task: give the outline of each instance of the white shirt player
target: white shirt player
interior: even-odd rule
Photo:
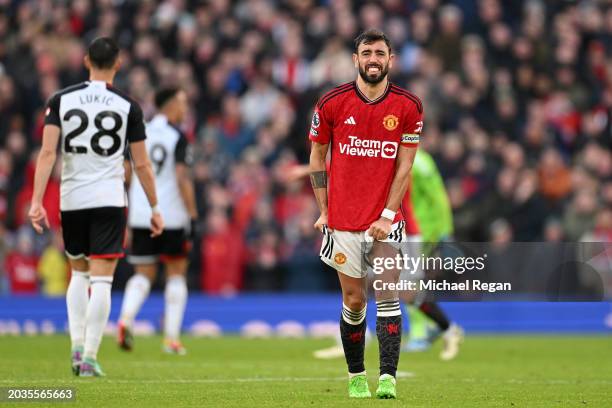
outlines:
[[[123,161],[128,142],[135,142],[145,139],[143,116],[140,106],[126,95],[102,81],[87,81],[64,89],[53,95],[49,101],[44,124],[53,124],[61,127],[62,172],[60,210],[66,211],[104,207],[123,207],[127,206],[124,184],[125,179]]]
[[[159,200],[158,205],[167,229],[184,229],[190,224],[190,218],[180,193],[175,169],[176,163],[183,163],[190,166],[192,160],[187,139],[179,130],[170,124],[164,115],[158,113],[146,126],[146,132],[147,138],[145,143],[156,177],[156,187]],[[151,210],[143,189],[138,179],[134,176],[131,183],[129,193],[129,208],[128,225],[132,228],[141,228],[148,229],[150,225]]]

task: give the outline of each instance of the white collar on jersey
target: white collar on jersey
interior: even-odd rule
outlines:
[[[106,82],[98,80],[91,80],[87,81],[89,84],[94,86],[106,88],[107,84]]]
[[[151,122],[160,122],[164,124],[166,124],[168,123],[168,119],[165,115],[161,113],[157,113],[151,120]]]

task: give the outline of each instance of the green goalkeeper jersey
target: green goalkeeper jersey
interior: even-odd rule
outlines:
[[[423,242],[436,243],[442,239],[451,236],[453,232],[453,223],[452,212],[444,184],[441,176],[433,159],[430,154],[418,148],[412,170],[412,179],[411,200],[415,216],[418,223]]]

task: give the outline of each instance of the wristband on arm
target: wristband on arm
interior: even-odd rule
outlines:
[[[381,217],[385,218],[393,222],[395,218],[396,214],[396,212],[391,210],[387,208],[386,207],[383,211],[382,210]]]

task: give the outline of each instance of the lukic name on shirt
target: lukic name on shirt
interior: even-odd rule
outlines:
[[[88,94],[79,96],[79,100],[82,106],[83,105],[95,103],[110,106],[112,105],[114,99],[112,96],[96,94]]]

